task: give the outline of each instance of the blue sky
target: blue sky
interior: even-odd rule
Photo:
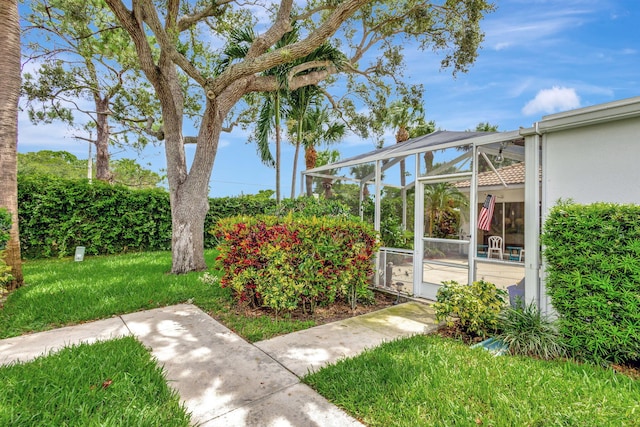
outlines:
[[[495,0],[498,10],[487,16],[482,25],[486,36],[477,61],[466,74],[458,74],[455,79],[448,70],[439,70],[440,55],[406,48],[407,64],[406,79],[424,85],[426,118],[435,121],[438,128],[449,130],[464,130],[474,128],[480,122],[496,123],[502,132],[530,126],[544,115],[640,95],[640,0]],[[210,195],[214,197],[254,193],[275,187],[275,171],[260,164],[254,145],[246,144],[247,136],[239,130],[222,135],[210,185]],[[20,115],[18,151],[66,150],[81,158],[87,158],[88,145],[73,138],[63,124],[33,126],[24,115]],[[154,170],[165,168],[164,147],[148,147],[143,153],[113,151],[113,157],[137,158],[140,163]],[[373,150],[373,142],[348,135],[343,143],[335,146],[343,158]],[[289,197],[294,147],[288,143],[283,145],[281,193]],[[393,132],[389,131],[385,144],[394,144]],[[186,149],[192,153],[195,147]],[[305,164],[301,157],[299,165]]]

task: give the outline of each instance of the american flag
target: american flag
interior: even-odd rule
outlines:
[[[496,197],[489,194],[486,198],[484,203],[480,211],[478,221],[478,228],[485,231],[490,231],[491,222],[493,215],[495,204]]]

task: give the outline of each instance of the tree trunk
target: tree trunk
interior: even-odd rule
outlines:
[[[209,186],[191,185],[184,185],[171,192],[172,230],[172,273],[179,274],[195,271],[205,270],[207,266],[204,257],[204,224],[206,215],[209,209],[207,190]]]
[[[281,185],[280,187],[281,180],[280,176],[281,170],[281,134],[280,111],[280,94],[278,90],[275,97],[275,135],[276,143],[275,141],[276,157],[275,161],[276,175],[276,203],[280,205],[281,197]]]
[[[305,165],[307,170],[310,169],[315,168],[317,159],[317,153],[315,149],[311,144],[305,148]],[[313,194],[313,190],[312,186],[313,182],[313,177],[309,176],[306,176],[305,179],[306,190],[307,196],[311,197]]]
[[[323,186],[324,190],[324,196],[327,200],[328,199],[332,198],[332,193],[333,179],[329,178],[323,178],[322,181]]]
[[[426,151],[424,155],[424,159],[425,163],[426,173],[430,173],[433,168],[433,165],[434,155],[433,151]]]
[[[109,143],[110,131],[108,123],[108,100],[96,98],[97,123],[96,154],[96,179],[109,183],[113,182],[113,176],[110,170],[109,159]]]
[[[407,141],[409,138],[409,133],[405,126],[401,125],[398,130],[396,137],[397,144]],[[402,188],[404,188],[406,184],[406,164],[405,160],[400,160],[400,183]]]
[[[300,148],[300,143],[298,140],[296,143],[294,156],[293,165],[292,179],[291,190],[291,199],[295,199],[295,188],[296,184],[297,166]]]
[[[21,77],[20,58],[20,30],[17,0],[8,1],[2,0],[0,4],[0,16],[4,16],[4,24],[0,26],[0,57],[3,58],[0,67],[2,74],[0,82],[0,207],[7,208],[12,218],[12,226],[10,232],[10,239],[7,243],[5,254],[5,262],[12,269],[11,273],[14,279],[7,287],[11,290],[20,287],[23,283],[20,249],[18,218],[17,156],[18,103],[20,92]]]
[[[172,273],[179,274],[195,271],[205,270],[207,266],[204,257],[204,233],[209,231],[204,229],[205,218],[209,210],[208,194],[210,177],[216,155],[219,138],[222,128],[222,117],[225,117],[228,111],[217,106],[214,101],[208,100],[197,140],[196,151],[191,171],[187,174],[181,130],[174,127],[166,142],[167,164],[167,173],[170,184],[170,195],[172,215]],[[177,134],[180,138],[174,138],[172,134]],[[165,130],[167,125],[165,117]]]

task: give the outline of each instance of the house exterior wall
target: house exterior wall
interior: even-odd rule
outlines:
[[[616,203],[640,203],[640,120],[633,118],[560,131],[547,134],[543,154],[545,198],[542,209],[545,213],[560,199],[570,198],[577,203],[611,202]]]
[[[596,124],[574,127],[564,130],[551,130],[542,136],[542,172],[541,225],[543,224],[550,209],[561,199],[572,199],[575,203],[587,204],[600,202],[640,204],[640,119],[635,117],[618,120],[614,119]],[[539,274],[539,306],[545,313],[554,313],[550,299],[546,293],[544,260],[540,259],[542,263]],[[524,292],[534,291],[532,287]]]

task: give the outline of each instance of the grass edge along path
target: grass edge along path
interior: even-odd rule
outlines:
[[[544,361],[527,358],[506,356],[496,357],[481,349],[472,349],[454,340],[426,335],[389,342],[351,359],[346,359],[306,376],[303,380],[326,398],[369,426],[439,426],[452,425],[475,426],[543,426],[552,425],[575,426],[640,426],[640,382],[606,369],[564,361]]]
[[[0,366],[0,425],[10,425],[15,427],[40,425],[129,426],[155,425],[170,426],[190,426],[190,417],[181,403],[177,393],[168,387],[163,371],[142,344],[131,336],[113,340],[67,347],[53,354],[39,357],[29,362]]]
[[[0,310],[0,339],[111,317],[117,315],[183,303],[192,303],[250,342],[260,341],[278,335],[314,326],[314,321],[301,322],[284,318],[274,321],[267,316],[248,318],[236,315],[233,307],[229,289],[222,289],[218,283],[205,283],[200,280],[205,272],[196,272],[180,275],[169,274],[171,266],[171,252],[142,252],[118,255],[87,257],[81,262],[75,262],[72,258],[25,261],[23,268],[26,285],[11,293]],[[213,267],[217,251],[205,250],[205,258],[208,266]],[[208,271],[215,276],[219,273]]]

